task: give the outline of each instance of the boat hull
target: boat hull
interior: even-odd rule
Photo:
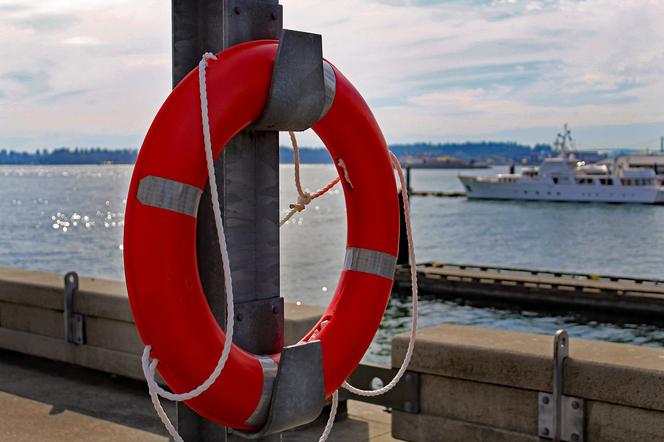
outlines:
[[[519,182],[515,183],[491,181],[475,177],[459,176],[460,180],[464,186],[468,199],[475,199],[543,201],[578,202],[629,203],[654,204],[664,204],[664,192],[659,186],[646,186],[596,185],[559,184],[536,182]]]

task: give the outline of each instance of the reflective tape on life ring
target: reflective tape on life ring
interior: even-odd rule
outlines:
[[[132,310],[142,341],[152,347],[151,357],[159,359],[158,371],[174,393],[188,391],[208,377],[219,359],[225,337],[208,306],[199,277],[196,249],[197,213],[201,195],[207,181],[207,171],[202,139],[198,73],[195,69],[171,93],[155,118],[147,134],[135,166],[127,200],[124,242],[125,276]],[[346,170],[336,169],[342,179],[347,215],[347,252],[335,293],[323,317],[307,336],[321,341],[325,389],[327,396],[336,391],[358,364],[368,347],[378,327],[391,292],[399,238],[399,216],[396,184],[385,140],[368,106],[346,78],[326,61],[324,72],[328,110],[313,128],[328,149],[337,166],[340,159]],[[207,90],[211,136],[215,159],[232,137],[258,119],[266,103],[278,43],[274,41],[257,41],[236,46],[221,53],[207,67]],[[221,375],[209,389],[186,403],[200,414],[220,424],[241,429],[254,429],[264,425],[280,355],[254,355],[234,345]]]

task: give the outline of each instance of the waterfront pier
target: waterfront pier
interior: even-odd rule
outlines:
[[[664,349],[567,338],[558,365],[554,360],[554,337],[453,325],[444,325],[420,330],[409,370],[397,389],[371,404],[345,396],[339,421],[330,439],[336,441],[503,441],[532,442],[550,439],[558,420],[565,441],[662,441],[664,432]],[[0,422],[0,440],[22,441],[47,439],[55,442],[73,440],[107,441],[126,440],[149,441],[167,440],[146,393],[140,361],[143,346],[134,325],[123,282],[80,277],[78,289],[73,292],[73,314],[81,315],[83,342],[68,342],[65,330],[65,292],[61,275],[13,269],[0,269],[0,406],[10,411]],[[314,306],[285,304],[285,343],[295,343],[320,317],[324,309]],[[361,365],[351,378],[355,385],[368,387],[390,379],[392,369]],[[284,441],[317,440],[327,415],[324,411],[321,419],[301,429],[284,433]],[[397,335],[391,345],[391,366],[400,367],[407,345],[407,335]],[[562,406],[559,416],[547,405],[558,400]],[[560,382],[560,396],[556,400],[554,383]],[[174,407],[169,405],[168,412],[173,415]]]
[[[442,297],[487,300],[538,306],[542,308],[565,307],[647,317],[661,317],[664,312],[664,280],[644,278],[597,274],[535,270],[531,269],[431,262],[417,264],[418,274],[418,285],[423,293]],[[395,286],[397,290],[406,292],[410,289],[409,266],[401,266],[397,271]]]

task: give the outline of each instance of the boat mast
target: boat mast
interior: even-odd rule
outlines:
[[[571,134],[571,129],[570,131],[566,122],[562,133],[558,133],[554,145],[559,152],[559,158],[572,158],[572,150],[573,140]]]

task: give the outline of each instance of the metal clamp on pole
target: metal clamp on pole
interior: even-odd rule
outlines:
[[[566,330],[559,330],[554,337],[554,354],[553,385],[552,394],[542,392],[538,394],[538,436],[544,438],[551,439],[555,442],[565,441],[570,442],[584,442],[584,399],[563,396],[564,378],[564,364],[569,355],[569,338]]]
[[[85,344],[85,330],[84,315],[74,312],[74,298],[79,286],[79,278],[76,272],[70,272],[65,275],[64,280],[65,287],[64,290],[64,322],[65,340],[69,343],[77,345],[81,345]]]
[[[331,66],[323,61],[321,35],[285,30],[282,34],[275,62],[267,104],[260,118],[251,126],[251,130],[263,131],[270,130],[287,130],[300,131],[308,129],[325,115],[331,106],[336,92],[336,79]],[[271,396],[257,412],[265,423],[260,430],[251,432],[234,430],[232,434],[249,439],[259,439],[312,422],[317,419],[326,403],[322,359],[322,349],[319,341],[283,347],[277,372],[272,384]],[[273,300],[264,300],[236,305],[238,320],[236,324],[239,338],[235,341],[242,346],[243,341],[250,340],[253,347],[267,339],[260,347],[265,350],[279,341],[283,342],[283,315],[280,324],[266,325],[280,319],[273,315],[275,307],[283,312],[283,304],[276,306]],[[280,328],[277,334],[265,331]],[[253,326],[255,330],[249,330],[246,326]]]
[[[250,128],[254,130],[282,130],[303,131],[309,128],[324,116],[332,105],[336,90],[336,79],[333,69],[322,57],[322,40],[321,35],[291,30],[283,30],[274,66],[270,89],[266,106],[262,114]]]
[[[254,432],[249,432],[236,430],[232,433],[248,439],[257,439],[297,427],[314,421],[320,414],[326,403],[322,359],[322,348],[319,340],[306,343],[284,347],[281,356],[277,374],[273,384],[271,399],[265,410],[259,410],[267,414],[267,421],[261,430]]]

